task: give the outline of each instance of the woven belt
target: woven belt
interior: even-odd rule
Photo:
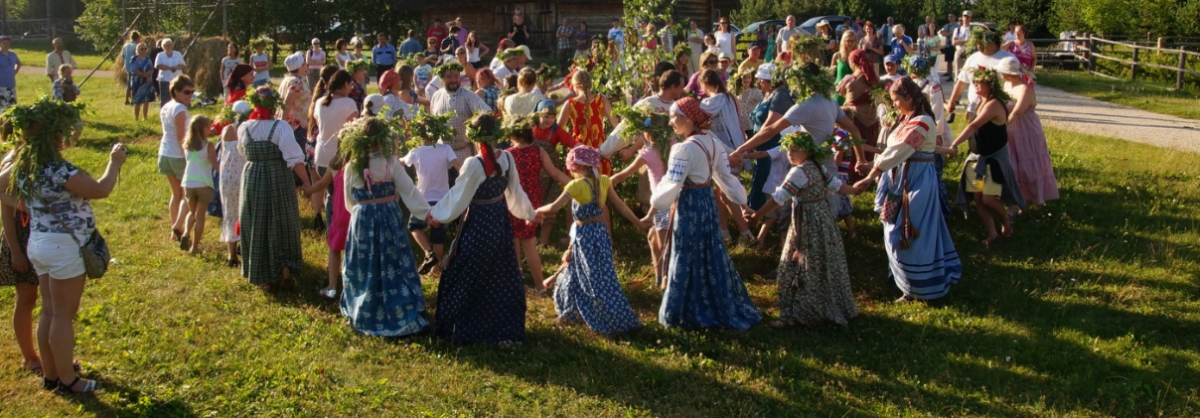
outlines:
[[[602,220],[600,215],[589,218],[575,221],[577,226],[581,226],[594,223],[601,222]]]
[[[698,184],[685,184],[682,189],[689,189],[706,187],[710,187],[712,184],[713,183],[711,181],[707,182]]]
[[[364,201],[359,202],[360,205],[377,204],[393,202],[397,199],[395,195],[385,197]]]
[[[502,193],[501,195],[491,199],[485,199],[471,200],[471,204],[476,205],[486,205],[496,203],[504,199],[504,195]]]

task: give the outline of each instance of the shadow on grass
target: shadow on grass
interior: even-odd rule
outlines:
[[[100,417],[137,417],[192,418],[199,417],[185,402],[178,400],[163,401],[150,394],[115,383],[104,381],[104,386],[99,397],[92,394],[63,395],[62,398],[78,405],[79,410]],[[121,400],[122,405],[110,405],[102,402],[100,398],[108,398],[114,396]]]

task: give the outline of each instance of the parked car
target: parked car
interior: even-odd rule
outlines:
[[[847,16],[817,16],[819,17],[814,17],[807,20],[798,26],[802,30],[811,35],[815,35],[817,33],[816,26],[820,21],[825,20],[829,22],[831,30],[835,30],[840,25],[846,24],[852,21],[854,18]]]

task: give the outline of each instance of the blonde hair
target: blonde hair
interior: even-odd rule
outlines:
[[[188,150],[195,151],[203,150],[208,143],[207,138],[212,121],[209,117],[202,115],[197,115],[192,118],[189,124],[184,143]]]
[[[839,46],[839,51],[841,60],[849,63],[849,57],[852,52],[858,48],[857,38],[858,40],[857,33],[851,29],[846,29],[843,33]],[[848,44],[848,37],[846,36],[852,34],[855,36],[855,42]]]
[[[576,86],[586,94],[590,95],[592,91],[593,81],[591,74],[583,69],[575,73],[572,78],[572,83],[578,85]]]
[[[518,78],[518,82],[520,86],[525,87],[531,87],[536,86],[538,80],[536,71],[531,68],[527,68],[522,69],[519,73]]]

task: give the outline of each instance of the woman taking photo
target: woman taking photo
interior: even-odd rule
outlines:
[[[97,181],[60,155],[64,138],[71,133],[79,117],[78,107],[60,102],[40,101],[31,106],[18,108],[7,114],[23,143],[12,165],[0,173],[0,201],[11,208],[25,204],[30,214],[30,232],[27,256],[37,274],[42,300],[37,336],[42,363],[43,388],[69,394],[93,392],[102,386],[96,381],[83,379],[77,375],[74,364],[75,335],[73,322],[79,308],[86,279],[86,270],[80,246],[94,236],[96,221],[89,201],[109,197],[115,186],[127,153],[123,144],[114,145],[104,175]]]
[[[946,295],[951,285],[957,283],[962,273],[962,265],[945,223],[938,197],[936,172],[933,162],[935,153],[948,154],[953,151],[937,146],[932,107],[918,86],[910,78],[901,78],[891,84],[889,94],[899,115],[889,134],[885,151],[875,159],[873,168],[869,175],[854,185],[857,190],[863,190],[878,181],[875,210],[880,213],[891,275],[897,286],[904,294],[897,302],[937,299]]]
[[[271,290],[271,285],[281,279],[286,284],[299,272],[303,264],[300,240],[300,222],[293,173],[306,185],[311,184],[304,162],[304,155],[294,138],[293,133],[287,123],[274,118],[275,112],[280,106],[282,100],[277,92],[268,86],[261,86],[247,100],[254,106],[249,119],[238,127],[238,149],[247,161],[242,179],[240,220],[243,262],[241,275],[264,290]]]
[[[184,213],[183,204],[183,190],[181,183],[186,165],[186,161],[182,144],[185,137],[190,116],[188,111],[195,89],[192,81],[187,75],[180,75],[172,81],[169,88],[165,90],[167,96],[171,97],[170,101],[160,109],[160,120],[163,134],[160,141],[158,156],[158,172],[166,176],[171,190],[169,205],[171,228],[171,240],[177,241],[181,238]]]

